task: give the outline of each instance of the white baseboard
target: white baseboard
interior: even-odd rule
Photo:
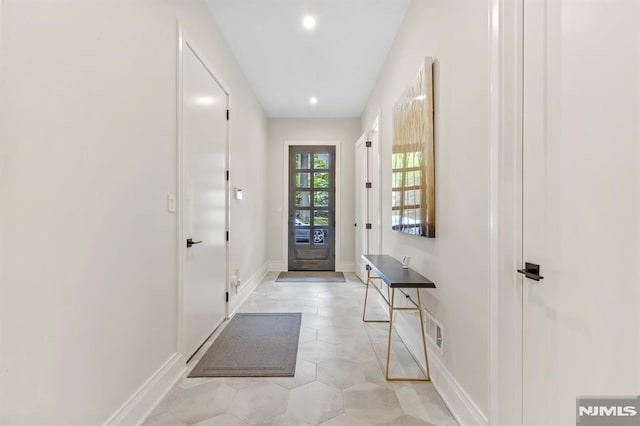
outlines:
[[[186,361],[183,354],[175,353],[125,402],[103,425],[139,425],[145,420],[157,405],[165,396],[173,386],[182,376],[186,369]]]
[[[431,340],[427,337],[427,347],[429,363],[429,369],[432,383],[458,423],[463,426],[468,425],[474,425],[485,426],[489,424],[486,416],[478,407],[452,375],[446,367],[437,347]],[[395,331],[405,344],[424,372],[426,371],[418,319],[414,323],[404,316],[394,316]],[[387,308],[386,304],[381,300],[382,307]]]
[[[338,264],[335,269],[336,271],[341,272],[355,272],[356,270],[356,264],[353,262],[343,262],[345,263]]]
[[[270,271],[269,262],[265,262],[261,267],[244,282],[244,284],[239,287],[237,294],[232,294],[229,304],[229,311],[228,317],[231,318],[240,306],[263,280],[267,273]]]
[[[274,272],[281,272],[286,271],[288,270],[288,266],[286,262],[280,261],[268,261],[268,270]]]

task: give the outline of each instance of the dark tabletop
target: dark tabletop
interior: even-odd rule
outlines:
[[[403,269],[401,262],[388,255],[363,255],[362,257],[375,273],[391,288],[436,288],[435,284],[430,280],[411,269]]]

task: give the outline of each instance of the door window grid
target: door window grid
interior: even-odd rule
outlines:
[[[329,207],[329,194],[328,189],[331,185],[330,178],[330,153],[313,153],[313,162],[311,162],[311,153],[298,153],[295,158],[296,188],[295,239],[296,245],[327,245],[329,241],[329,210],[316,210],[315,207]]]

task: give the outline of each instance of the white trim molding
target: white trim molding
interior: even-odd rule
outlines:
[[[184,319],[183,306],[184,300],[183,296],[184,276],[184,254],[183,241],[184,241],[182,193],[183,183],[183,141],[182,134],[183,112],[182,104],[183,92],[182,84],[183,78],[183,59],[184,39],[183,30],[178,22],[177,30],[178,34],[177,52],[176,89],[176,195],[177,202],[176,209],[176,225],[177,234],[176,245],[177,261],[176,294],[177,304],[176,308],[177,320],[176,322],[177,326],[176,334],[177,350],[184,353]]]
[[[523,15],[524,11],[523,0],[489,0],[489,101],[490,186],[489,205],[490,210],[489,229],[489,338],[489,417],[491,424],[522,424],[522,290],[520,280],[516,278],[516,270],[522,263],[522,129]]]
[[[372,156],[370,166],[371,181],[373,186],[371,203],[372,209],[370,212],[370,220],[374,227],[369,248],[372,254],[378,253],[382,253],[382,201],[383,197],[382,190],[382,180],[381,147],[381,121],[382,109],[379,108],[373,123],[367,132],[370,140],[373,144],[372,151]]]
[[[335,271],[339,272],[345,272],[354,273],[356,270],[356,263],[354,262],[343,262],[339,263],[336,263]]]
[[[272,272],[283,272],[288,270],[287,262],[279,261],[268,261],[268,270]]]
[[[367,164],[367,181],[371,183],[372,187],[368,192],[368,206],[358,207],[362,201],[359,197],[359,192],[363,190],[357,186],[362,182],[355,182],[355,208],[354,215],[358,215],[359,208],[367,210],[367,218],[366,222],[372,225],[368,233],[368,246],[363,250],[367,253],[357,253],[358,242],[356,241],[355,247],[354,272],[359,275],[359,279],[363,280],[366,275],[365,267],[363,262],[360,258],[361,254],[380,254],[382,250],[382,188],[381,165],[380,142],[380,122],[381,111],[380,107],[370,127],[354,142],[355,162],[361,161],[358,150],[362,148],[366,141],[370,141],[372,144],[371,148],[366,148]],[[356,228],[355,235],[356,240],[362,237],[359,234],[362,228]],[[360,221],[361,217],[355,217],[356,222]]]
[[[282,261],[285,265],[283,271],[288,271],[288,199],[289,189],[288,185],[289,165],[289,146],[335,146],[336,155],[335,174],[335,242],[335,261],[336,271],[341,259],[341,236],[342,232],[341,203],[341,141],[289,141],[285,140],[283,143],[283,166],[284,170],[283,177],[283,203],[284,207],[282,215]]]
[[[174,353],[103,425],[139,425],[146,419],[174,385],[182,377],[186,370],[186,366],[184,356],[179,353]]]

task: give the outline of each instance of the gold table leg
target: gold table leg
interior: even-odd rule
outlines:
[[[366,284],[365,297],[363,313],[363,322],[376,323],[387,323],[390,321],[386,320],[370,320],[366,319],[366,312],[368,296],[369,286],[372,279],[371,274],[371,269],[367,269],[367,280]],[[377,288],[375,289],[379,291]]]
[[[418,295],[417,296],[418,304],[417,308],[395,308],[395,288],[391,288],[391,298],[389,308],[389,328],[386,367],[385,375],[386,381],[404,381],[427,382],[431,382],[429,368],[426,345],[426,340],[424,328],[422,308],[419,292],[419,289],[416,289]],[[390,377],[389,375],[390,355],[393,329],[393,315],[395,310],[408,311],[412,311],[419,310],[420,326],[424,355],[426,370],[426,378],[406,378]]]
[[[430,382],[430,375],[427,352],[422,307],[419,289],[416,289],[418,302],[416,308],[395,308],[395,288],[391,288],[387,285],[387,297],[386,301],[389,305],[389,320],[366,320],[366,311],[368,299],[369,286],[373,277],[371,277],[371,269],[368,267],[363,314],[363,322],[380,323],[388,323],[389,327],[385,375],[386,381],[403,381],[426,382]],[[406,378],[390,377],[389,374],[391,347],[393,328],[393,321],[394,311],[419,311],[420,327],[424,357],[426,369],[426,378]],[[378,291],[383,299],[385,298],[377,287],[375,289]]]
[[[420,325],[424,355],[426,371],[426,377],[429,382],[430,380],[430,375],[428,359],[427,351],[425,334],[424,325],[424,321],[422,308],[419,289],[416,289],[418,302],[418,306],[420,321]]]

